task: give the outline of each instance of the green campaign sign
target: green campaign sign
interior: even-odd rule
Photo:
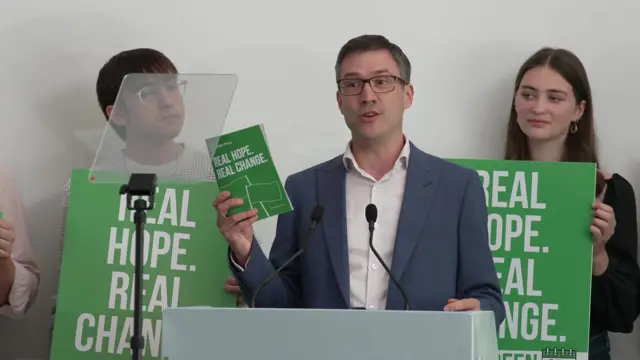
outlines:
[[[130,340],[133,332],[135,235],[133,212],[127,209],[126,197],[119,195],[120,183],[92,183],[89,179],[90,170],[74,170],[72,176],[64,247],[51,356],[51,360],[98,360],[131,359]],[[144,359],[161,359],[162,310],[167,307],[203,306],[236,307],[236,297],[223,292],[224,281],[230,273],[226,257],[228,246],[216,226],[216,212],[212,205],[218,191],[216,182],[204,182],[195,184],[179,183],[158,185],[154,210],[148,211],[144,235],[143,317],[142,334],[145,338]]]
[[[206,140],[220,191],[230,191],[231,197],[244,199],[243,205],[229,209],[228,216],[254,208],[258,210],[258,219],[263,219],[291,211],[292,206],[280,178],[270,152],[263,125],[257,125]]]
[[[500,360],[545,360],[566,359],[587,360],[591,290],[592,244],[590,229],[595,192],[596,164],[582,163],[474,160],[454,159],[453,162],[477,171],[484,187],[488,210],[488,228],[490,243],[506,306],[506,318],[499,330]]]

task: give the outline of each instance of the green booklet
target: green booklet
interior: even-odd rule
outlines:
[[[528,359],[550,360],[565,359],[587,360],[588,354],[592,267],[592,241],[589,229],[592,222],[592,204],[595,199],[596,165],[591,163],[547,162],[451,159],[455,163],[477,171],[484,189],[488,213],[489,242],[502,290],[506,309],[506,318],[500,327],[498,344],[501,360]]]
[[[244,200],[244,204],[230,210],[228,214],[231,215],[257,208],[259,220],[292,211],[292,206],[271,156],[263,125],[260,124],[213,138],[206,141],[220,191],[230,191],[232,198],[240,198]]]
[[[72,175],[54,330],[50,360],[131,360],[130,341],[133,332],[135,235],[133,212],[127,209],[126,197],[119,194],[121,183],[92,183],[89,178],[90,170],[76,169]],[[228,246],[215,224],[216,211],[212,204],[218,191],[216,183],[210,181],[193,184],[179,183],[158,185],[154,209],[148,211],[144,232],[143,303],[142,335],[146,338],[143,359],[161,359],[162,329],[162,313],[164,308],[197,306],[236,307],[236,296],[224,292],[223,285],[230,273],[227,256]]]

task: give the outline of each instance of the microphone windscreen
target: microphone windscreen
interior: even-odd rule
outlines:
[[[369,223],[375,223],[378,215],[377,208],[374,204],[369,204],[368,206],[367,204],[365,211],[366,221]]]
[[[323,206],[321,205],[316,205],[313,210],[311,216],[311,220],[314,222],[320,222],[323,216],[324,210]]]

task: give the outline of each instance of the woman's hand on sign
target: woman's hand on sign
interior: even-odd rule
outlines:
[[[593,204],[593,221],[590,229],[592,234],[594,250],[594,256],[598,254],[605,253],[605,246],[614,233],[616,225],[616,220],[614,211],[610,206],[605,204],[602,201],[598,200]]]
[[[613,209],[599,200],[597,200],[593,205],[593,221],[590,229],[592,233],[593,243],[593,254],[592,275],[599,276],[606,272],[609,265],[609,258],[605,246],[615,232],[616,222],[615,214]]]
[[[213,204],[217,211],[217,225],[221,233],[225,238],[230,246],[236,261],[242,266],[246,263],[250,252],[253,239],[253,230],[252,225],[258,218],[258,214],[257,209],[253,209],[240,213],[231,216],[227,216],[228,211],[233,207],[240,206],[244,203],[242,199],[232,198],[230,192],[224,191],[218,195]]]
[[[15,237],[13,227],[9,222],[4,219],[0,219],[0,265],[4,263],[7,260],[11,258],[12,250]]]

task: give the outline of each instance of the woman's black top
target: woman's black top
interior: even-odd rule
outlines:
[[[604,199],[604,203],[612,207],[616,218],[616,226],[613,235],[605,247],[609,257],[609,265],[606,271],[600,276],[592,276],[591,316],[590,327],[591,336],[607,331],[621,333],[632,333],[634,323],[640,312],[640,270],[637,257],[638,243],[637,211],[634,190],[630,183],[620,175],[614,174],[608,181]]]

